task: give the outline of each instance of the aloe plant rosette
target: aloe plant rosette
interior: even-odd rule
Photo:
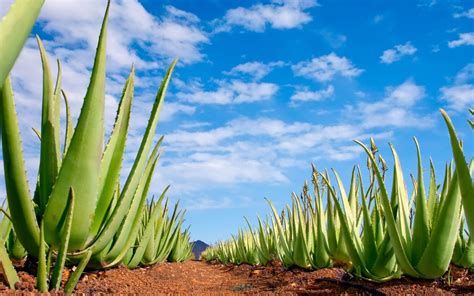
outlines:
[[[124,87],[113,129],[104,150],[104,121],[106,41],[109,3],[103,21],[91,77],[76,127],[73,128],[66,97],[61,88],[61,70],[58,62],[58,75],[54,87],[45,50],[40,39],[38,39],[43,69],[43,90],[41,127],[38,133],[41,143],[39,173],[34,196],[30,194],[24,165],[22,147],[11,83],[8,78],[0,91],[0,108],[2,124],[2,142],[6,187],[9,209],[16,235],[29,254],[42,262],[46,253],[53,251],[58,258],[67,262],[91,261],[90,265],[101,267],[119,263],[136,238],[136,229],[141,222],[149,187],[159,155],[158,151],[161,139],[152,147],[160,110],[163,104],[165,94],[176,60],[169,68],[158,91],[145,132],[131,170],[123,186],[120,186],[120,172],[124,155],[134,89],[134,71],[133,67]],[[66,105],[67,116],[65,138],[62,145],[60,139],[60,109],[63,94]]]

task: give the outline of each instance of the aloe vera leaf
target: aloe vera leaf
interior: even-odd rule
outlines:
[[[40,240],[38,264],[37,279],[36,278],[37,284],[37,289],[41,292],[47,292],[48,290],[47,277],[46,254],[46,244],[44,236],[44,225],[45,224],[41,223],[40,232]]]
[[[126,249],[127,251],[136,239],[138,234],[138,229],[142,222],[142,213],[144,209],[149,188],[153,175],[152,173],[157,163],[158,159],[156,157],[151,166],[150,173],[147,173],[144,179],[143,188],[138,191],[142,194],[137,196],[142,198],[139,199],[138,211],[136,213],[131,225],[124,228],[122,227],[121,231],[118,235],[119,239],[118,238],[114,245],[105,258],[103,264],[104,267],[108,267],[113,266],[119,263],[126,254]],[[162,193],[159,200],[161,201],[164,197],[170,186],[167,186]],[[140,189],[142,186],[140,184]]]
[[[39,178],[40,182],[39,191],[40,195],[39,204],[39,212],[43,214],[58,173],[59,161],[59,152],[55,149],[59,148],[59,143],[57,143],[56,134],[59,129],[59,126],[55,126],[56,122],[59,122],[59,118],[55,118],[55,113],[54,108],[55,102],[55,97],[52,85],[52,81],[48,59],[41,39],[36,36],[41,58],[43,73],[43,91],[42,106],[41,129],[41,148],[39,168]],[[60,79],[58,75],[58,83]]]
[[[59,60],[57,60],[57,70],[58,68],[56,82],[53,95],[54,96],[53,103],[53,110],[52,121],[54,128],[55,133],[54,134],[54,141],[56,145],[55,149],[56,151],[56,157],[58,161],[58,166],[60,168],[62,159],[61,156],[61,152],[60,145],[61,147],[60,134],[60,122],[61,100],[62,92],[61,88],[62,80],[61,68],[61,64]]]
[[[15,289],[15,284],[20,281],[19,280],[17,273],[15,269],[11,260],[10,259],[6,249],[5,248],[5,242],[2,240],[0,240],[0,263],[3,275],[7,282],[10,288],[11,289]]]
[[[46,240],[54,246],[58,246],[61,242],[60,232],[57,231],[57,226],[60,222],[61,215],[65,212],[67,201],[66,197],[70,188],[74,188],[76,201],[74,209],[72,226],[68,251],[74,251],[83,249],[89,236],[89,231],[93,221],[97,201],[97,197],[100,175],[100,161],[102,150],[104,134],[103,119],[104,114],[105,84],[106,38],[108,14],[111,2],[108,2],[107,7],[103,21],[90,83],[84,101],[75,131],[48,202],[44,215]]]
[[[58,290],[60,287],[62,276],[63,271],[65,264],[70,236],[73,217],[75,199],[74,201],[74,192],[73,188],[70,188],[69,195],[69,201],[67,207],[67,212],[65,220],[65,225],[63,228],[62,238],[62,242],[59,248],[55,264],[51,278],[50,288]]]
[[[424,185],[423,171],[420,148],[418,142],[415,137],[414,140],[416,145],[418,164],[418,174],[416,194],[416,202],[414,222],[413,228],[413,232],[412,249],[413,249],[411,262],[416,265],[420,259],[427,245],[430,238],[429,235],[429,216],[427,207],[426,202],[426,197]]]
[[[437,202],[437,190],[436,177],[434,165],[431,159],[430,160],[430,183],[429,187],[428,200],[427,204],[429,221],[430,229],[431,230],[433,226],[433,222],[435,217],[436,206]]]
[[[5,17],[0,20],[0,44],[5,45],[0,47],[0,56],[2,61],[0,64],[0,86],[3,84],[12,68],[22,49],[30,33],[39,14],[44,1],[45,0],[16,0],[13,4]]]
[[[364,248],[364,260],[366,263],[368,269],[371,269],[375,262],[378,256],[378,252],[376,242],[374,235],[374,231],[372,222],[370,216],[365,197],[362,197],[362,209],[363,213],[364,225],[362,236],[362,241]],[[374,210],[377,211],[377,209]]]
[[[465,212],[466,220],[471,234],[474,233],[474,186],[472,178],[469,169],[468,165],[465,158],[462,150],[461,145],[457,137],[456,132],[450,118],[446,112],[442,109],[439,109],[444,119],[449,132],[449,133],[454,160],[456,165],[456,170],[459,180],[459,184],[462,197],[462,201]]]
[[[66,113],[66,126],[64,143],[63,150],[63,155],[66,155],[68,149],[73,135],[74,130],[72,122],[72,117],[67,96],[64,90],[61,90],[63,97],[65,105]]]
[[[160,108],[163,104],[165,95],[172,73],[177,61],[175,60],[169,68],[164,78],[157,94],[155,102],[152,109],[149,121],[136,158],[117,205],[111,217],[106,224],[100,236],[93,244],[94,250],[100,251],[108,242],[116,232],[120,226],[122,221],[128,210],[135,191],[137,187],[147,159],[146,158],[151,147],[158,120]]]
[[[122,163],[130,117],[131,105],[133,96],[134,84],[134,68],[132,67],[131,73],[126,81],[118,109],[114,127],[102,158],[101,166],[99,190],[99,197],[93,223],[91,228],[90,235],[95,236],[103,223],[104,218],[110,203],[113,197],[119,177]]]
[[[29,190],[25,167],[24,165],[20,134],[11,85],[11,80],[7,78],[0,92],[0,109],[2,124],[2,142],[4,171],[9,173],[5,173],[5,183],[10,215],[12,219],[12,223],[21,242],[31,256],[37,256],[40,244],[39,237],[40,232]]]
[[[375,159],[368,148],[361,142],[355,141],[358,144],[363,148],[368,156],[371,163],[377,179],[380,189],[381,203],[383,211],[384,212],[388,230],[395,254],[397,258],[397,261],[404,273],[406,273],[412,276],[419,277],[419,273],[415,270],[409,259],[407,255],[406,247],[404,246],[400,232],[398,228],[393,214],[385,184],[379,169],[377,166]],[[397,159],[396,157],[395,160],[396,164],[395,168],[394,175],[397,175],[401,172],[398,172]],[[393,186],[397,186],[395,183]]]
[[[141,261],[146,249],[146,247],[150,240],[153,235],[154,226],[153,228],[154,217],[159,209],[160,208],[156,207],[150,216],[151,216],[149,220],[146,225],[146,227],[144,233],[134,254],[128,265],[129,268],[133,268],[137,267],[140,262]]]
[[[356,246],[354,238],[354,231],[350,229],[354,227],[354,226],[350,224],[337,199],[335,194],[332,195],[333,199],[335,208],[341,218],[340,217],[341,223],[341,232],[344,237],[347,244],[347,250],[350,258],[353,263],[353,265],[360,269],[362,272],[367,274],[368,272],[367,268],[363,259],[361,250]]]
[[[83,257],[74,271],[71,275],[66,284],[64,288],[64,291],[66,295],[70,295],[74,290],[82,274],[90,259],[92,253],[91,250],[88,250]]]
[[[458,175],[454,174],[444,203],[440,209],[439,218],[435,223],[430,240],[416,268],[424,278],[428,278],[430,279],[442,276],[446,270],[447,270],[452,257],[460,222],[461,197],[458,180]]]
[[[117,233],[114,240],[114,245],[108,254],[105,260],[106,262],[112,260],[120,262],[120,260],[116,260],[116,257],[120,254],[124,255],[122,249],[131,243],[129,237],[134,234],[131,231],[136,223],[139,223],[141,214],[143,210],[148,192],[150,182],[153,176],[153,172],[159,159],[158,150],[160,146],[160,141],[155,146],[150,157],[150,159],[140,181],[139,185],[135,193],[134,198],[130,207],[127,215],[122,222],[122,224]]]
[[[410,220],[409,216],[411,208],[409,202],[408,195],[405,184],[401,166],[398,154],[395,149],[391,144],[390,146],[394,160],[392,191],[392,209],[396,211],[396,221],[398,221],[396,227],[398,230],[406,253],[409,259],[411,258],[411,254],[412,248],[411,247],[412,239],[411,241]]]

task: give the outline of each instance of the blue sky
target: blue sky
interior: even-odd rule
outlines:
[[[121,89],[132,63],[136,66],[138,76],[123,176],[131,166],[157,88],[165,70],[173,58],[179,58],[159,124],[159,134],[165,134],[164,153],[154,179],[150,194],[159,194],[166,184],[171,184],[170,198],[181,201],[181,205],[188,210],[186,223],[191,224],[192,238],[211,242],[226,238],[244,224],[244,215],[253,220],[257,214],[264,216],[269,210],[263,198],[269,197],[280,207],[289,201],[290,193],[299,190],[309,175],[312,161],[320,168],[335,168],[347,181],[353,164],[365,165],[365,157],[351,140],[358,139],[366,142],[373,136],[386,159],[391,161],[387,143],[393,143],[401,157],[406,177],[416,169],[415,147],[411,137],[416,136],[421,145],[425,170],[431,156],[439,172],[451,156],[447,133],[438,111],[442,107],[448,111],[465,143],[466,154],[473,156],[474,142],[466,121],[469,107],[474,107],[474,7],[471,1],[329,1],[319,0],[231,1],[204,0],[152,1],[122,0],[112,2],[108,40],[108,79],[106,105],[106,125],[111,128]],[[77,118],[88,81],[105,1],[47,0],[33,33],[42,37],[51,60],[59,57],[63,66],[63,83]],[[30,128],[39,126],[41,93],[41,70],[38,50],[32,34],[12,73],[30,183],[34,180],[38,164],[38,142]],[[4,15],[11,0],[0,3],[0,15]]]

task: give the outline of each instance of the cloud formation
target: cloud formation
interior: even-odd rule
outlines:
[[[292,69],[295,75],[323,82],[331,81],[336,76],[350,78],[358,76],[364,71],[362,69],[358,69],[347,57],[340,57],[334,53],[329,53],[331,54],[321,56],[308,61],[302,61],[292,66]]]
[[[385,50],[383,53],[380,57],[381,63],[390,64],[394,62],[399,61],[402,57],[406,56],[410,56],[415,54],[417,50],[417,48],[413,46],[410,42],[408,42],[404,44],[395,45],[393,48]]]
[[[466,33],[462,33],[458,34],[458,39],[454,40],[448,42],[448,47],[450,48],[454,48],[465,45],[474,45],[474,32],[470,32]]]
[[[268,26],[272,28],[281,30],[286,29],[300,28],[305,24],[311,22],[313,17],[306,10],[317,5],[316,0],[274,0],[267,4],[256,4],[249,7],[239,7],[228,10],[222,19],[214,21],[215,28],[213,32],[226,32],[230,31],[235,27],[239,27],[250,31],[259,32],[263,32]]]
[[[447,103],[448,110],[449,109],[456,112],[462,112],[474,106],[474,63],[470,63],[459,71],[456,76],[452,85],[446,86],[440,88],[441,95],[441,99]]]

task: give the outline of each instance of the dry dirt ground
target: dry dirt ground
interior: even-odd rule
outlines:
[[[78,284],[76,293],[86,295],[120,294],[157,295],[161,294],[184,295],[225,295],[236,294],[259,295],[375,295],[442,295],[459,294],[474,295],[474,275],[468,273],[464,270],[453,268],[448,277],[435,281],[423,281],[406,278],[383,284],[376,284],[365,281],[352,279],[342,269],[334,268],[308,272],[299,269],[285,270],[277,263],[264,267],[254,267],[246,265],[236,266],[227,266],[196,261],[190,261],[183,263],[165,263],[146,268],[131,270],[121,267],[105,271],[93,272],[86,272]],[[26,272],[20,272],[21,283],[17,283],[17,290],[8,290],[5,285],[0,284],[1,293],[15,293],[29,294],[34,291],[35,278]]]

